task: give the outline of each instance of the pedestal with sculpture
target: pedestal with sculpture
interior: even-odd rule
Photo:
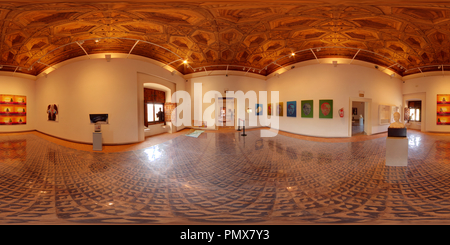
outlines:
[[[400,113],[396,112],[394,114],[394,122],[389,125],[388,132],[388,136],[386,140],[386,166],[407,166],[408,158],[408,147],[407,130],[404,124],[399,121],[400,117]]]

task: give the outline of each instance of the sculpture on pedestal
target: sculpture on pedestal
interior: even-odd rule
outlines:
[[[400,117],[400,113],[399,112],[395,112],[394,115],[394,122],[390,124],[389,128],[405,128],[405,125],[403,123],[399,122]]]

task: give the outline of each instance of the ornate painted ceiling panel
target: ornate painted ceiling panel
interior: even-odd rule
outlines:
[[[154,59],[170,66],[185,74],[212,69],[235,69],[267,75],[297,62],[314,59],[337,57],[367,61],[386,67],[401,75],[406,75],[425,71],[442,69],[443,65],[450,65],[450,3],[422,1],[366,1],[362,3],[355,1],[342,1],[338,3],[303,1],[243,1],[235,2],[213,1],[158,1],[62,2],[50,1],[28,2],[0,1],[0,64],[3,70],[19,72],[37,75],[48,67],[69,59],[89,54],[104,53],[129,53]]]

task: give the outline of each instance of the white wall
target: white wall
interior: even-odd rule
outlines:
[[[445,76],[441,75],[420,77],[406,80],[403,86],[403,94],[405,95],[405,99],[411,99],[416,97],[422,100],[422,116],[421,129],[422,131],[437,132],[450,132],[450,125],[437,125],[436,113],[437,111],[437,94],[450,94],[450,75],[446,74]]]
[[[336,67],[330,64],[317,64],[289,70],[278,77],[274,76],[267,81],[267,90],[279,91],[281,102],[293,101],[297,101],[297,118],[286,117],[286,111],[284,111],[284,116],[280,117],[280,130],[305,135],[325,137],[347,137],[351,135],[349,131],[352,111],[351,110],[350,97],[354,100],[359,96],[359,91],[365,91],[364,99],[371,99],[370,120],[372,134],[387,131],[388,125],[379,125],[378,118],[378,108],[380,104],[402,105],[402,99],[401,80],[389,76],[375,69],[356,65],[341,64]],[[319,118],[319,100],[333,99],[333,119],[325,119]],[[314,100],[314,118],[301,118],[300,110],[301,100]],[[339,117],[338,112],[339,108],[344,108],[344,118]]]
[[[296,118],[288,118],[284,108],[284,116],[280,117],[280,130],[306,135],[326,137],[348,137],[351,118],[351,100],[357,98],[360,91],[365,91],[365,98],[371,98],[370,121],[372,133],[385,132],[389,125],[378,125],[378,105],[387,104],[401,106],[403,102],[403,94],[426,92],[427,125],[433,124],[436,116],[428,113],[435,111],[436,93],[450,93],[450,86],[445,84],[448,79],[439,77],[414,79],[404,84],[397,78],[393,78],[373,68],[344,64],[334,67],[329,64],[315,64],[296,68],[283,73],[278,77],[274,76],[268,79],[234,75],[224,76],[212,75],[192,78],[187,81],[183,78],[166,70],[155,64],[133,59],[113,58],[110,62],[100,59],[81,60],[62,65],[45,77],[40,77],[35,81],[22,78],[4,77],[0,78],[1,93],[22,94],[27,95],[30,105],[27,125],[19,126],[3,126],[0,131],[12,131],[37,130],[58,137],[78,142],[92,143],[92,133],[94,126],[90,124],[88,114],[93,113],[109,113],[111,124],[102,126],[103,138],[105,144],[119,144],[143,141],[143,122],[140,122],[140,96],[142,84],[149,81],[165,81],[175,85],[177,91],[187,91],[191,93],[192,106],[195,99],[202,99],[206,92],[213,90],[218,91],[225,97],[224,90],[249,92],[255,90],[259,102],[259,91],[268,91],[268,101],[271,91],[279,91],[280,100],[286,106],[286,101],[297,101],[298,110]],[[334,99],[334,119],[318,119],[319,99]],[[299,109],[301,100],[314,100],[314,119],[301,118]],[[45,107],[51,103],[60,104],[59,122],[47,122]],[[195,83],[202,83],[202,97],[193,94]],[[343,107],[346,115],[340,119],[337,111]],[[449,125],[430,129],[450,131]],[[202,113],[213,103],[202,103]],[[247,101],[244,108],[251,107],[254,113],[255,106]],[[267,113],[267,105],[264,105],[264,112]],[[236,112],[237,118],[240,112]]]
[[[25,125],[0,125],[0,132],[13,132],[28,131],[35,130],[36,123],[35,102],[36,101],[35,94],[35,82],[32,78],[15,77],[11,76],[11,73],[4,75],[0,73],[0,94],[17,95],[23,95],[27,97],[27,104],[26,109],[27,117],[26,119],[27,121]],[[45,114],[45,107],[44,112]]]
[[[76,61],[63,65],[45,77],[40,77],[36,82],[36,108],[43,108],[37,110],[36,129],[47,134],[77,142],[92,143],[92,134],[94,127],[89,121],[89,114],[96,113],[109,113],[109,125],[102,125],[103,143],[108,144],[119,144],[139,142],[143,140],[143,123],[138,121],[140,112],[138,95],[143,92],[142,86],[138,89],[138,81],[137,76],[138,72],[151,74],[173,80],[177,83],[183,79],[178,76],[172,76],[170,72],[156,65],[141,60],[114,58],[109,62],[104,59],[95,59]],[[46,120],[45,107],[50,103],[60,104],[59,122],[50,122]]]

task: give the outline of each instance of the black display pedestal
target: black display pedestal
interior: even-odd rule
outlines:
[[[405,128],[388,128],[388,137],[407,137],[407,129]]]

